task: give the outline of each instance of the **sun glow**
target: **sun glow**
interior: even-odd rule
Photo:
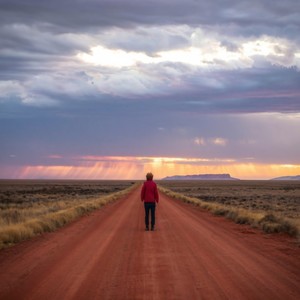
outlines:
[[[231,61],[235,61],[241,59],[241,54],[227,51],[225,48],[220,46],[208,52],[196,47],[191,47],[175,50],[157,52],[154,56],[148,56],[147,54],[140,52],[129,52],[119,49],[109,49],[99,45],[91,48],[90,53],[80,53],[76,56],[81,60],[87,63],[109,67],[119,68],[133,66],[139,63],[148,64],[156,64],[165,62],[180,63],[196,66],[200,66],[204,67],[212,64],[217,60],[228,62]]]
[[[259,55],[264,56],[274,55],[279,56],[284,56],[283,52],[281,51],[286,50],[286,48],[283,44],[279,44],[278,41],[273,41],[261,39],[262,40],[257,40],[244,43],[242,46],[243,51],[244,55],[249,56]]]
[[[74,165],[52,165],[28,166],[11,169],[5,169],[6,174],[0,172],[0,178],[32,179],[117,179],[129,180],[134,179],[143,179],[146,173],[150,171],[154,173],[156,179],[160,179],[167,176],[178,175],[207,174],[221,174],[228,173],[233,177],[244,179],[268,179],[281,176],[290,176],[300,174],[300,165],[282,164],[269,164],[247,163],[240,162],[230,158],[226,159],[210,158],[187,158],[153,157],[100,156],[83,156],[81,157],[73,157]]]
[[[145,54],[140,52],[127,52],[123,50],[119,49],[109,49],[99,45],[91,48],[91,54],[84,53],[80,53],[76,56],[84,61],[92,64],[105,66],[110,67],[128,67],[136,64],[139,62],[145,63],[149,63],[153,62],[153,59]]]

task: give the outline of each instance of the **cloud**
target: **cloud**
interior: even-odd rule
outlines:
[[[214,145],[221,146],[226,146],[226,145],[228,142],[226,139],[222,138],[215,138],[211,140]]]
[[[300,67],[300,61],[296,55],[297,47],[293,42],[282,38],[278,38],[270,36],[263,36],[255,38],[245,39],[236,38],[234,41],[236,44],[235,48],[224,45],[224,36],[221,37],[217,32],[203,32],[203,30],[190,28],[191,37],[186,36],[186,40],[190,42],[181,48],[176,47],[162,51],[158,49],[148,54],[149,49],[145,48],[138,52],[119,48],[108,48],[103,45],[99,45],[91,48],[89,53],[79,53],[77,56],[84,61],[96,65],[108,66],[118,68],[133,66],[139,63],[144,64],[175,63],[180,63],[203,68],[216,70],[225,69],[249,68],[260,62],[256,57],[264,58],[266,62],[270,62],[274,64],[281,65],[288,67],[295,65]],[[179,31],[183,28],[179,27]]]
[[[213,138],[203,139],[205,138],[196,137],[194,140],[194,144],[202,146],[208,145],[225,146],[228,144],[228,140],[224,138],[219,137]]]
[[[197,145],[205,145],[206,144],[205,139],[197,137],[194,139],[194,143]]]
[[[114,27],[125,28],[131,28],[139,24],[148,26],[185,24],[189,25],[202,24],[208,27],[218,27],[226,33],[227,29],[224,25],[230,25],[234,35],[246,35],[250,36],[257,33],[270,33],[287,34],[286,27],[290,29],[288,34],[296,36],[299,28],[299,2],[291,0],[282,1],[274,0],[270,6],[268,0],[256,0],[251,2],[244,0],[237,2],[232,0],[224,2],[219,0],[209,1],[201,1],[187,0],[183,2],[178,0],[155,0],[144,2],[133,0],[124,0],[102,1],[88,0],[84,2],[79,1],[75,2],[69,0],[61,1],[41,2],[37,0],[29,0],[25,3],[20,0],[14,0],[1,4],[0,19],[2,24],[22,23],[35,24],[41,24],[43,29],[54,32],[65,32],[76,31],[76,33],[90,31],[94,32],[102,28]]]
[[[0,51],[0,79],[4,86],[17,86],[15,90],[1,87],[1,102],[14,99],[26,105],[41,106],[54,106],[66,101],[83,101],[116,97],[131,99],[175,99],[193,110],[205,112],[253,112],[266,111],[293,112],[299,110],[299,79],[298,72],[300,61],[299,39],[266,30],[280,22],[271,18],[275,16],[288,21],[289,26],[296,26],[294,2],[289,2],[289,6],[283,8],[280,2],[275,1],[271,8],[256,1],[250,5],[244,0],[238,3],[229,1],[225,8],[217,1],[206,3],[202,1],[173,2],[170,9],[168,1],[141,3],[134,1],[87,1],[83,7],[81,3],[58,2],[38,4],[34,1],[21,2],[15,0],[2,6],[0,14],[3,25],[0,30],[1,42]],[[252,26],[247,20],[252,18],[257,21],[251,34],[246,31]],[[199,8],[217,17],[208,19],[207,14],[195,13]],[[237,29],[246,28],[244,33],[240,33]],[[186,17],[182,12],[189,12]]]
[[[99,156],[193,157],[222,160],[228,157],[239,161],[251,156],[254,164],[299,164],[299,138],[298,140],[300,104],[299,74],[300,62],[300,7],[297,1],[273,1],[271,6],[268,0],[240,1],[200,1],[158,0],[148,1],[126,0],[48,1],[27,0],[13,0],[0,3],[0,138],[1,142],[0,156],[1,168],[8,162],[12,165],[36,167],[50,165],[49,172],[56,172],[55,166],[74,167],[64,169],[64,176],[82,171],[85,166],[77,165],[70,157]],[[53,153],[62,157],[54,160]]]
[[[158,26],[154,25],[150,26],[138,25],[131,28],[107,28],[98,33],[99,40],[95,41],[99,44],[100,40],[102,46],[108,49],[121,49],[127,52],[142,52],[151,57],[155,57],[155,53],[159,51],[164,51],[188,47],[190,44],[190,36],[192,33],[193,28],[187,25],[171,25]]]
[[[49,155],[48,158],[53,159],[60,159],[64,157],[61,155],[51,154],[53,155]]]

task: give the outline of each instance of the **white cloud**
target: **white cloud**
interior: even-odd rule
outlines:
[[[72,33],[56,34],[41,30],[36,26],[32,28],[27,25],[13,25],[5,27],[6,36],[11,32],[16,41],[24,37],[24,50],[18,47],[6,48],[1,52],[6,60],[11,60],[16,74],[23,77],[19,80],[8,81],[0,83],[0,100],[12,98],[19,98],[24,104],[35,105],[55,105],[61,100],[54,97],[59,93],[68,98],[78,99],[106,95],[111,95],[131,98],[151,95],[156,97],[183,94],[187,95],[199,86],[207,91],[225,90],[231,85],[228,78],[217,71],[222,70],[241,70],[262,64],[265,68],[266,62],[286,67],[295,66],[300,67],[299,47],[295,41],[266,35],[247,37],[221,35],[216,28],[205,29],[186,25],[149,27],[141,26],[130,29],[109,28],[93,33],[88,32],[76,35]],[[141,36],[145,36],[147,40],[136,45]],[[155,35],[157,31],[159,40],[157,47],[155,45]],[[198,99],[191,98],[189,103],[200,103]],[[89,78],[79,77],[78,72],[85,73]],[[276,92],[277,97],[282,97],[281,93]],[[120,33],[122,37],[118,41]],[[154,46],[150,49],[150,43]],[[236,86],[236,89],[244,87]]]
[[[3,102],[3,99],[19,97],[17,96],[25,93],[24,87],[17,81],[13,80],[8,80],[6,81],[0,81],[0,94],[1,92],[0,100],[2,99]]]
[[[196,137],[194,140],[194,144],[199,145],[205,145],[206,143],[204,138],[202,138]]]
[[[168,50],[152,50],[151,55],[148,54],[148,48],[140,46],[140,51],[129,51],[130,40],[126,43],[126,48],[116,48],[108,47],[103,44],[96,46],[92,46],[89,53],[85,52],[79,52],[77,56],[81,61],[95,65],[116,68],[131,67],[140,64],[181,63],[199,68],[210,69],[225,69],[248,68],[252,67],[256,61],[256,57],[262,57],[266,60],[272,63],[285,66],[297,65],[300,66],[298,57],[299,49],[295,43],[286,39],[265,35],[258,37],[245,38],[220,35],[217,31],[205,31],[200,28],[178,26],[177,31],[178,37],[183,38],[187,41],[186,45],[182,44],[180,47],[176,44],[169,44]],[[176,31],[170,32],[170,28],[161,26],[160,32],[163,32],[163,36],[174,35]],[[106,44],[114,44],[115,34],[110,42],[104,31],[101,35],[105,36]],[[148,31],[151,36],[153,35],[152,28],[143,27],[142,29],[146,37]],[[130,30],[128,34],[129,39],[133,34]],[[123,31],[123,40],[127,34]],[[110,28],[109,32],[113,32]],[[141,30],[141,28],[135,30]]]
[[[85,53],[80,53],[76,56],[80,59],[88,63],[91,63],[95,65],[99,65],[109,67],[119,68],[132,66],[138,63],[153,63],[155,58],[152,58],[143,53],[139,52],[128,52],[121,49],[109,49],[100,45],[91,48],[91,54]]]
[[[214,138],[210,138],[206,139],[201,137],[196,137],[193,142],[194,142],[194,144],[201,146],[208,145],[225,146],[227,145],[228,141],[227,139],[219,137]]]
[[[149,64],[172,63],[180,63],[196,67],[207,68],[216,68],[224,69],[240,67],[251,67],[251,62],[248,57],[246,57],[237,52],[230,52],[220,45],[218,45],[212,49],[202,49],[198,47],[190,47],[165,51],[156,52],[154,56],[150,56],[143,52],[125,51],[121,49],[108,49],[101,45],[90,48],[90,53],[79,52],[76,57],[86,63],[89,63],[96,66],[102,66],[116,68],[131,67],[140,64]]]
[[[228,142],[228,140],[223,138],[218,137],[216,138],[211,139],[211,141],[214,145],[221,146],[226,146]]]

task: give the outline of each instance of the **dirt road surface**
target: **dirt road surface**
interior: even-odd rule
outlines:
[[[144,216],[143,205],[139,199],[139,188],[127,197],[105,207],[83,218],[54,233],[48,233],[10,248],[0,251],[0,299],[114,299],[265,299],[300,299],[300,250],[293,239],[281,236],[266,235],[249,227],[235,224],[220,217],[214,216],[191,205],[185,204],[162,195],[157,210],[157,224],[156,231],[144,232]]]

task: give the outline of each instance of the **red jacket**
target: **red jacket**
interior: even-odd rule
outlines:
[[[156,183],[155,182],[151,180],[148,180],[144,182],[141,192],[141,201],[148,202],[154,202],[158,203],[159,201],[159,197]]]

